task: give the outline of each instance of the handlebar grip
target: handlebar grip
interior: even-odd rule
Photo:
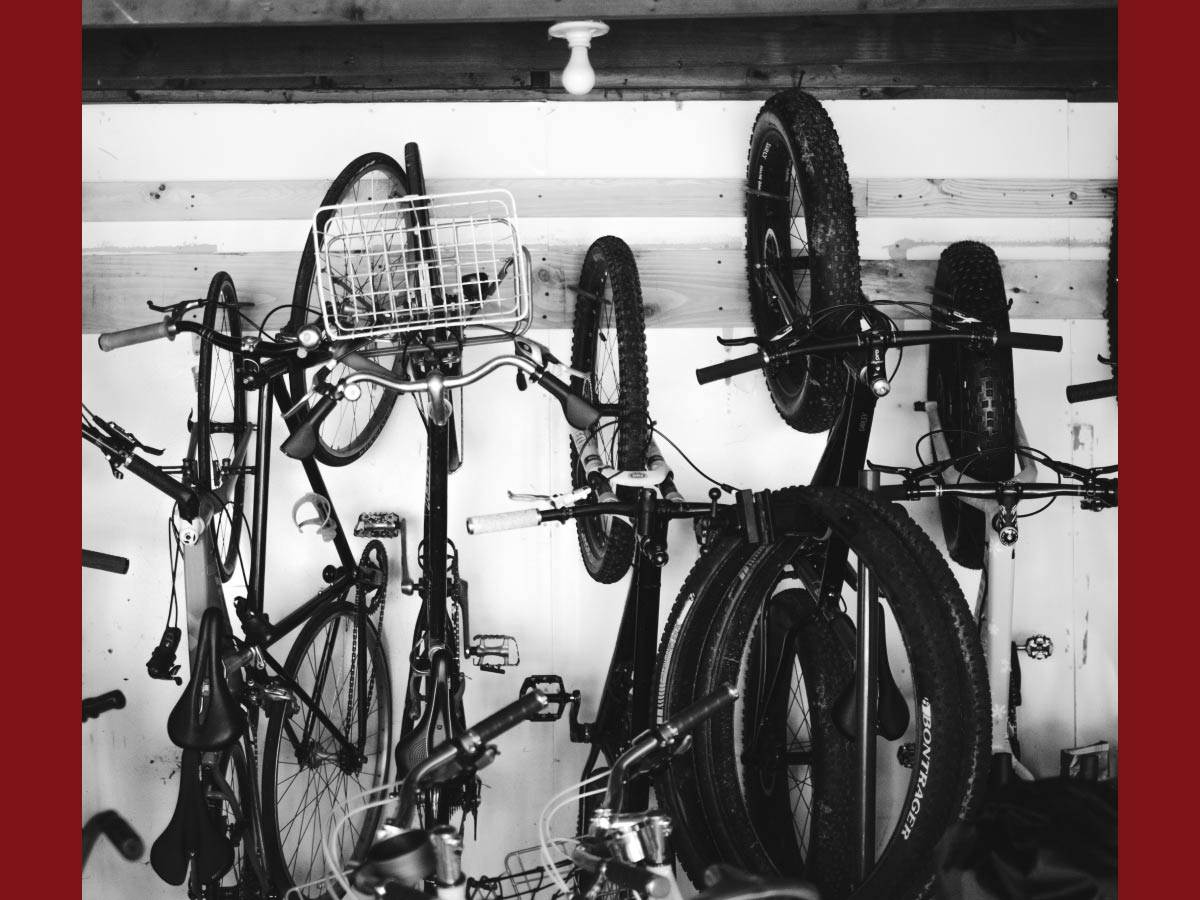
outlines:
[[[600,414],[588,400],[570,390],[566,384],[549,373],[543,373],[536,382],[559,400],[568,423],[574,428],[585,430],[590,428],[600,419]]]
[[[120,690],[113,690],[92,698],[87,698],[82,701],[82,721],[97,717],[108,710],[125,708],[126,698]]]
[[[98,569],[119,574],[127,574],[129,567],[129,559],[105,553],[82,549],[82,563],[83,567]]]
[[[670,892],[670,883],[667,878],[640,866],[610,857],[601,858],[582,848],[577,848],[572,853],[572,861],[581,868],[593,874],[602,873],[609,882],[616,886],[637,892],[641,895],[656,898],[665,898]]]
[[[160,322],[112,332],[100,333],[98,341],[101,350],[108,351],[122,347],[164,338],[173,340],[174,336],[170,329],[170,322],[168,318]]]
[[[1063,345],[1062,336],[1030,333],[1011,332],[998,334],[996,346],[1001,348],[1022,349],[1056,352],[1061,352]]]
[[[130,472],[173,499],[182,507],[190,507],[196,503],[196,495],[192,490],[161,470],[157,466],[138,456],[131,456],[124,465]]]
[[[696,369],[697,382],[702,385],[725,378],[753,371],[762,367],[767,363],[763,353],[753,355],[727,361]]]
[[[283,443],[280,448],[287,457],[294,459],[306,459],[311,457],[316,449],[318,441],[318,428],[325,418],[331,413],[337,402],[335,397],[322,395],[309,414]]]
[[[1097,399],[1117,396],[1117,378],[1111,378],[1106,380],[1069,385],[1066,388],[1066,397],[1069,403],[1075,403]]]
[[[481,534],[536,526],[540,524],[542,520],[539,511],[535,509],[525,509],[516,511],[468,517],[466,521],[466,527],[469,534]]]
[[[671,730],[680,734],[686,733],[722,708],[731,704],[739,696],[738,691],[732,684],[726,683],[711,693],[691,704],[662,724],[658,730],[663,731]]]
[[[549,702],[545,694],[539,690],[533,690],[472,726],[468,731],[477,737],[481,744],[485,744],[544,709]]]

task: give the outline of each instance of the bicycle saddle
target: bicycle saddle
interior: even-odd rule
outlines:
[[[232,866],[234,856],[233,845],[222,829],[213,822],[204,798],[200,775],[201,752],[194,749],[184,749],[181,760],[180,789],[176,807],[169,824],[152,846],[150,856],[151,865],[156,874],[170,885],[182,885],[185,881],[190,860],[197,879],[202,884],[217,878]]]
[[[185,749],[198,750],[217,750],[226,747],[241,735],[245,727],[245,716],[229,688],[220,653],[222,626],[220,614],[215,608],[209,608],[202,614],[195,659],[190,680],[168,718],[167,731],[173,743]],[[206,695],[204,688],[206,683],[209,689]]]

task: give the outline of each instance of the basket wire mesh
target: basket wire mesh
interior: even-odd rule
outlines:
[[[315,215],[317,286],[326,330],[337,339],[390,335],[425,329],[482,326],[520,332],[529,324],[531,309],[528,265],[520,243],[513,200],[508,190],[492,190],[401,197],[384,200],[322,207]]]

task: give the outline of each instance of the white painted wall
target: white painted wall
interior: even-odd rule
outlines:
[[[82,175],[84,181],[329,178],[361,151],[381,149],[400,155],[407,140],[419,141],[429,174],[457,177],[596,176],[738,177],[757,102],[520,104],[83,107]],[[584,719],[591,718],[607,661],[605,647],[617,626],[625,587],[594,585],[579,564],[572,525],[472,538],[462,525],[467,514],[511,509],[505,490],[560,490],[568,483],[567,432],[556,405],[540,392],[519,393],[507,374],[496,374],[466,395],[466,466],[451,479],[451,528],[471,590],[473,632],[508,632],[520,638],[522,667],[503,676],[475,672],[467,694],[468,716],[478,718],[513,698],[524,675],[554,671],[584,693]],[[83,570],[82,692],[85,697],[120,687],[130,704],[84,726],[82,740],[83,819],[109,806],[121,810],[150,844],[167,823],[176,797],[178,751],[166,738],[165,719],[180,689],[146,677],[144,665],[163,630],[170,591],[166,528],[170,502],[130,477],[116,482],[97,452],[82,447],[82,546],[131,558],[129,576]],[[1027,754],[1037,774],[1055,773],[1059,748],[1117,737],[1117,512],[1084,513],[1062,501],[1023,527],[1016,633],[1048,633],[1057,647],[1051,660],[1026,665],[1021,725]],[[1116,107],[1039,101],[830,102],[852,177],[1116,177]],[[648,334],[651,410],[660,427],[705,469],[735,486],[774,487],[805,482],[820,452],[822,440],[792,431],[776,417],[759,375],[699,388],[691,370],[724,357],[709,330],[653,329]],[[1068,408],[1062,386],[1107,375],[1095,361],[1105,342],[1102,320],[1013,322],[1014,329],[1051,331],[1065,337],[1064,353],[1017,355],[1017,396],[1030,442],[1059,458],[1090,465],[1116,462],[1117,419],[1112,400]],[[561,723],[522,725],[503,739],[499,761],[487,771],[478,843],[468,843],[465,866],[473,874],[498,874],[506,851],[536,843],[535,825],[543,800],[573,782],[584,758]],[[81,340],[83,402],[179,459],[184,454],[194,355],[186,339],[102,354],[87,334]],[[1002,258],[1105,258],[1107,220],[875,219],[860,222],[862,256],[883,259],[898,253],[934,259],[949,241],[971,238],[990,242]],[[390,509],[406,515],[419,534],[424,435],[412,404],[400,402],[378,444],[358,464],[328,473],[329,488],[347,524],[362,510]],[[86,223],[82,249],[205,246],[223,250],[299,250],[308,224],[301,222]],[[314,590],[327,554],[319,539],[288,525],[291,505],[306,488],[298,466],[278,455],[273,485],[267,608],[277,615]],[[743,233],[740,219],[674,219],[663,209],[660,218],[524,220],[523,237],[532,244],[540,233],[577,234],[583,242],[610,232],[627,240],[737,246]],[[909,349],[891,395],[879,408],[870,459],[908,465],[925,424],[911,404],[923,395],[925,355]],[[146,861],[128,863],[100,844],[84,876],[84,895],[95,900],[183,896],[157,879]],[[397,677],[411,630],[414,601],[394,591],[385,628]],[[687,525],[677,524],[663,581],[665,608],[696,557]],[[708,485],[672,455],[683,493],[702,497]],[[917,520],[940,542],[935,503],[910,508]],[[532,334],[566,357],[569,333],[537,330]],[[958,570],[967,597],[974,597],[977,575]],[[397,540],[389,543],[394,583],[399,579]]]

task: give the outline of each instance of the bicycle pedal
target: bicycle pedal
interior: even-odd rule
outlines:
[[[495,634],[483,634],[474,636],[466,654],[475,665],[484,671],[503,674],[505,668],[519,665],[520,660],[518,643],[514,636]]]
[[[1023,644],[1017,646],[1018,650],[1024,651],[1031,659],[1038,660],[1046,659],[1052,655],[1054,647],[1051,638],[1046,635],[1035,634],[1029,636]]]
[[[390,512],[365,512],[360,514],[353,531],[354,536],[372,538],[393,538],[400,534],[401,518],[398,514]]]
[[[522,696],[534,690],[539,690],[547,697],[548,705],[545,709],[531,716],[530,721],[555,721],[560,720],[568,707],[572,707],[572,719],[576,718],[580,697],[579,691],[568,692],[561,677],[556,675],[533,675],[527,677],[523,682],[518,696]]]

